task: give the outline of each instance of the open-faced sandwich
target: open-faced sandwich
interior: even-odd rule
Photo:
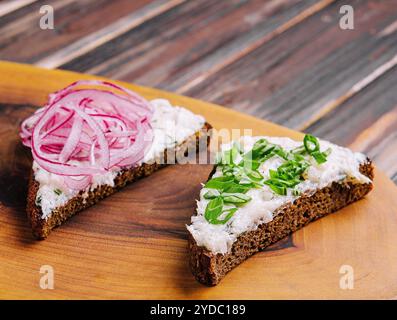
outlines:
[[[33,159],[33,168],[28,192],[27,211],[34,235],[40,239],[46,238],[51,230],[78,212],[94,204],[103,198],[115,192],[128,183],[149,175],[169,162],[170,155],[185,153],[192,144],[196,145],[202,138],[208,141],[207,131],[210,127],[202,116],[196,115],[184,108],[174,107],[166,100],[159,99],[148,102],[144,98],[129,90],[111,83],[99,81],[79,81],[49,96],[48,103],[21,124],[21,136],[23,144],[31,148]]]
[[[373,169],[371,161],[361,153],[355,153],[347,149],[316,138],[307,134],[302,142],[285,138],[244,136],[240,140],[222,145],[216,165],[207,182],[203,185],[197,205],[197,212],[191,219],[191,224],[187,226],[189,233],[190,267],[197,280],[205,285],[216,285],[229,271],[252,255],[317,219],[340,209],[349,204],[362,198],[372,189]]]

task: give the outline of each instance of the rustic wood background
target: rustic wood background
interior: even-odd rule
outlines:
[[[321,137],[366,153],[397,183],[397,0],[318,0],[157,0],[153,1],[141,0],[16,0],[0,2],[0,59],[27,63],[48,68],[58,68],[101,75],[130,82],[172,91],[222,105],[299,130],[313,133]],[[340,30],[339,25],[339,7],[348,3],[354,7],[355,30]],[[55,11],[55,30],[43,30],[39,29],[40,7],[46,4],[52,5]]]
[[[121,191],[79,214],[56,230],[44,241],[37,241],[32,237],[25,210],[27,181],[31,168],[31,152],[20,143],[18,128],[21,121],[35,109],[22,103],[42,105],[48,93],[79,79],[91,79],[96,76],[58,70],[50,70],[14,63],[0,62],[0,101],[14,103],[0,106],[0,299],[208,299],[397,299],[397,214],[397,187],[378,169],[375,174],[375,188],[366,198],[311,224],[249,259],[234,270],[216,287],[207,288],[195,280],[188,268],[187,232],[185,226],[191,219],[201,182],[208,178],[212,165],[169,166],[147,178],[126,187]],[[163,97],[203,115],[215,128],[238,129],[251,128],[254,134],[264,134],[302,139],[302,134],[279,125],[198,100],[151,88],[141,87],[122,82],[122,84],[142,94],[149,99]],[[40,277],[38,270],[42,265],[51,265],[55,271],[55,290],[42,290],[38,284]],[[339,269],[346,264],[354,267],[354,290],[341,290]]]

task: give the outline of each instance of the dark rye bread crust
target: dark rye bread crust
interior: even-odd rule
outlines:
[[[52,229],[58,226],[77,213],[95,204],[102,199],[116,192],[122,188],[127,184],[147,176],[167,165],[165,164],[153,163],[151,164],[146,164],[126,170],[121,171],[114,180],[116,186],[112,187],[107,185],[103,185],[98,187],[92,191],[87,192],[86,196],[83,198],[83,191],[67,202],[64,206],[54,209],[48,218],[43,220],[41,207],[36,205],[36,199],[40,184],[35,179],[32,171],[29,184],[27,203],[27,215],[31,225],[34,236],[38,239],[44,239],[48,236]],[[206,139],[207,146],[210,141],[210,134],[209,130],[213,127],[206,122],[202,129],[182,143],[181,145],[177,146],[178,150],[185,150],[191,144],[196,144],[197,150],[201,140]],[[170,150],[164,152],[164,163]],[[179,152],[173,150],[170,152]]]
[[[246,232],[240,235],[232,246],[230,252],[224,254],[215,254],[203,247],[199,247],[191,234],[189,232],[189,249],[190,253],[189,262],[191,270],[196,279],[201,283],[210,286],[218,284],[223,277],[235,267],[254,254],[262,250],[315,220],[334,212],[362,198],[374,188],[372,183],[365,184],[339,183],[334,182],[331,186],[318,190],[312,194],[303,195],[293,202],[279,208],[275,213],[275,217],[271,222],[260,224],[256,230]],[[373,180],[373,166],[369,158],[366,163],[360,166],[360,172],[372,180]]]

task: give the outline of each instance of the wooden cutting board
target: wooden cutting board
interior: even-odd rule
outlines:
[[[207,165],[177,165],[168,167],[143,180],[136,183],[76,216],[54,231],[46,241],[37,241],[33,239],[24,211],[28,176],[31,164],[30,151],[21,146],[18,136],[18,127],[21,120],[33,112],[34,108],[26,105],[43,105],[48,94],[78,79],[89,79],[93,76],[61,71],[50,71],[29,66],[2,62],[0,68],[0,171],[0,298],[45,299],[49,298],[84,299],[92,298],[163,299],[231,299],[330,298],[397,298],[397,188],[382,172],[376,171],[375,189],[367,198],[336,213],[313,223],[263,252],[256,255],[231,272],[218,286],[207,288],[196,282],[188,269],[187,260],[187,233],[185,227],[193,213],[201,182],[206,179],[211,168]],[[254,134],[278,135],[300,138],[301,134],[271,123],[204,102],[153,89],[124,84],[150,99],[162,97],[204,115],[215,128],[229,128],[252,129]],[[41,275],[38,270],[44,265],[53,266],[55,274],[53,290],[42,290],[39,285]],[[344,265],[352,266],[354,273],[354,289],[340,289],[340,268]]]

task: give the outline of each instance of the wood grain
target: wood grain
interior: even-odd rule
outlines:
[[[397,138],[397,97],[396,93],[397,87],[397,67],[395,67],[387,72],[382,78],[371,85],[365,90],[359,93],[306,129],[306,131],[343,145],[348,145],[358,151],[364,152],[374,159],[378,166],[382,168],[390,177],[396,177],[397,171],[397,159],[395,151]],[[347,123],[350,125],[340,126],[339,123]],[[338,126],[338,130],[334,129]]]
[[[23,16],[19,18],[15,18],[1,28],[0,39],[0,57],[7,60],[31,63],[40,61],[51,54],[85,36],[93,34],[96,39],[91,38],[91,42],[98,41],[98,35],[94,33],[105,27],[109,28],[104,31],[115,33],[118,30],[110,30],[109,26],[125,17],[127,13],[131,11],[142,17],[150,11],[154,10],[163,2],[158,1],[150,5],[148,0],[137,0],[133,1],[123,0],[115,0],[111,1],[103,0],[85,0],[81,1],[65,0],[53,0],[49,1],[41,1],[34,3],[34,7],[28,7],[29,11]],[[47,4],[53,6],[54,10],[54,16],[55,30],[42,30],[39,26],[39,20],[41,16],[39,12],[40,5]],[[128,21],[123,20],[121,22],[128,26]],[[121,29],[124,27],[119,25],[117,29]]]
[[[92,76],[56,70],[51,71],[10,63],[0,63],[0,100],[2,104],[0,118],[0,173],[1,177],[0,198],[0,298],[40,299],[45,298],[130,298],[238,299],[285,298],[390,298],[397,296],[397,274],[393,267],[397,258],[397,216],[392,208],[397,208],[397,188],[381,171],[376,172],[375,189],[366,199],[312,224],[296,233],[283,244],[256,255],[237,268],[216,288],[206,288],[196,282],[188,270],[185,223],[189,221],[200,186],[199,182],[205,180],[210,168],[206,166],[173,166],[162,170],[148,178],[132,185],[94,207],[85,211],[54,232],[46,241],[38,242],[32,239],[24,211],[27,173],[30,168],[29,152],[18,143],[18,126],[21,120],[34,109],[26,104],[41,105],[45,100],[47,94],[75,80]],[[283,135],[300,139],[302,135],[289,129],[211,104],[153,89],[125,84],[148,98],[163,97],[203,115],[217,128],[251,128],[254,134]],[[43,290],[39,288],[39,267],[46,263],[55,268],[55,290]],[[354,267],[355,283],[354,290],[340,290],[339,285],[339,269],[344,263]]]
[[[134,11],[101,29],[97,30],[69,45],[57,51],[38,61],[35,61],[35,65],[50,68],[54,68],[79,57],[103,44],[108,42],[136,27],[167,10],[180,4],[186,0],[157,0],[150,3],[138,10]]]
[[[247,1],[243,0],[223,1],[203,0],[199,1],[189,1],[153,19],[148,23],[135,29],[62,66],[63,69],[89,72],[141,84],[147,84],[169,90],[176,90],[190,82],[208,74],[210,70],[219,68],[227,61],[237,59],[245,49],[252,46],[285,24],[289,25],[290,20],[315,4],[317,1],[267,1],[255,0]]]
[[[354,96],[366,92],[375,83],[384,84],[383,78],[397,63],[397,17],[396,12],[397,0],[319,0],[238,0],[224,1],[202,0],[189,1],[181,0],[131,1],[55,0],[5,2],[0,9],[0,59],[32,63],[49,68],[58,67],[97,74],[153,87],[162,88],[220,104],[300,130],[305,130],[313,125],[320,131],[322,125],[329,127],[323,120],[330,114],[336,115],[335,110],[346,107]],[[39,9],[44,3],[54,6],[56,14],[55,30],[42,30],[38,28]],[[354,7],[355,29],[344,31],[339,28],[339,9],[345,3]],[[378,163],[392,178],[397,174],[392,167],[397,151],[386,148],[388,152],[381,152],[383,160]],[[332,123],[338,132],[351,131],[351,135],[367,136],[363,126],[346,126],[336,118]],[[383,123],[383,112],[366,112],[364,123]],[[395,77],[386,76],[391,81],[397,82]],[[370,94],[382,94],[382,89]],[[373,127],[379,131],[381,125]],[[381,96],[372,99],[382,100]]]
[[[10,1],[1,4],[2,8],[2,12],[0,22],[0,28],[1,28],[14,21],[22,18],[26,15],[34,11],[38,12],[40,7],[45,3],[41,0],[37,0],[35,1],[22,1],[17,3],[16,1]]]
[[[322,111],[331,102],[337,100],[361,80],[395,56],[397,49],[397,34],[395,30],[385,34],[381,32],[397,20],[397,13],[394,9],[396,1],[344,1],[343,4],[351,4],[355,9],[355,29],[349,32],[339,29],[339,8],[342,2],[338,1],[305,20],[298,26],[289,30],[217,73],[186,93],[187,95],[228,106],[293,128],[299,129],[314,116]]]
[[[18,1],[4,1],[1,3],[0,4],[0,17],[4,16],[28,5],[36,1],[37,0],[20,0]]]

